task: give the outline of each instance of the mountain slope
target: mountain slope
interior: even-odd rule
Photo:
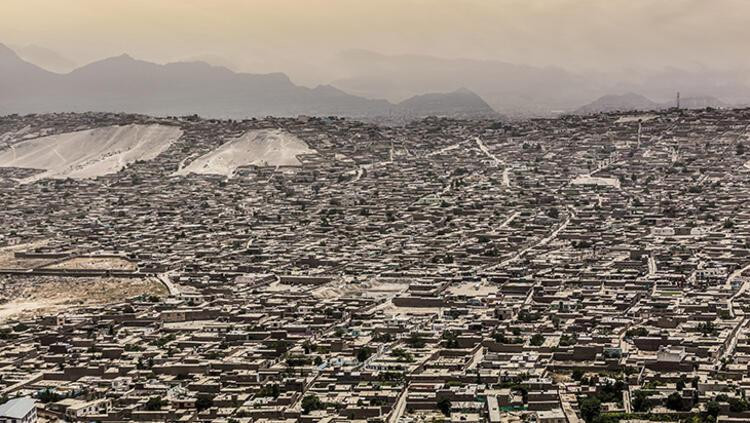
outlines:
[[[186,175],[191,173],[200,174],[215,174],[231,177],[237,168],[250,165],[263,166],[292,166],[301,165],[296,155],[316,153],[306,143],[293,135],[280,130],[252,130],[237,138],[229,141],[219,147],[196,159],[175,173],[179,175]]]
[[[463,85],[479,95],[495,110],[504,115],[524,117],[533,116],[554,116],[562,112],[572,112],[582,105],[607,94],[634,92],[664,103],[672,100],[679,90],[685,97],[700,96],[712,96],[732,104],[747,104],[750,100],[750,82],[744,69],[722,71],[705,68],[684,69],[668,68],[656,70],[640,70],[626,69],[603,72],[583,71],[572,71],[550,66],[545,67],[515,64],[494,60],[482,60],[459,58],[445,58],[422,55],[388,55],[365,50],[349,50],[337,55],[328,67],[339,73],[331,84],[355,95],[384,97],[394,102],[425,92],[444,92]]]
[[[481,97],[469,90],[464,88],[448,93],[433,93],[414,96],[397,104],[396,109],[398,114],[408,117],[445,116],[470,119],[493,118],[499,117],[499,114],[490,107]]]
[[[182,130],[176,127],[160,125],[129,125],[104,127],[32,139],[17,144],[10,148],[0,151],[0,167],[12,167],[38,169],[47,171],[32,177],[29,181],[44,178],[89,178],[118,172],[130,163],[139,160],[151,160],[165,150],[182,135]]]
[[[621,95],[606,95],[576,110],[574,114],[589,114],[622,111],[643,111],[668,109],[676,106],[676,101],[657,103],[641,95],[633,93],[628,93]],[[727,103],[710,96],[683,97],[680,102],[680,107],[686,109],[721,108],[730,107]]]
[[[50,49],[34,45],[29,45],[15,49],[16,53],[24,60],[47,70],[58,73],[66,73],[71,71],[76,68],[76,64],[72,61],[56,52]]]
[[[3,111],[3,105],[17,101],[25,96],[31,96],[48,91],[54,87],[60,80],[59,75],[53,73],[40,68],[37,66],[24,61],[12,50],[0,43],[0,92],[2,92],[2,96],[0,96],[0,111]]]
[[[404,110],[385,100],[370,99],[352,95],[331,86],[319,86],[312,89],[295,85],[282,73],[258,74],[236,73],[224,68],[200,62],[173,63],[162,65],[135,59],[126,54],[98,61],[79,68],[67,74],[54,74],[24,61],[10,49],[0,45],[0,88],[4,88],[0,101],[0,113],[29,113],[71,111],[105,111],[143,113],[157,115],[174,115],[197,114],[209,117],[240,118],[260,116],[333,115],[353,117],[374,117],[400,115]],[[444,110],[456,109],[468,116],[472,114],[466,98],[454,94],[441,96],[437,95],[430,104],[417,103],[408,111],[417,117],[431,114],[436,102],[445,101]],[[479,111],[485,111],[486,103],[472,100],[480,107]]]
[[[654,110],[664,108],[661,104],[655,102],[641,95],[633,93],[628,93],[620,95],[605,95],[590,103],[576,110],[575,114],[588,114],[620,111],[643,110]]]
[[[465,86],[483,98],[495,110],[503,115],[546,114],[555,109],[571,109],[603,93],[596,78],[586,78],[555,67],[536,67],[491,60],[452,59],[421,55],[387,55],[365,50],[349,50],[338,55],[332,67],[343,70],[346,75],[335,80],[332,84],[353,94],[368,96],[378,95],[396,101],[429,92],[447,92],[459,86]]]

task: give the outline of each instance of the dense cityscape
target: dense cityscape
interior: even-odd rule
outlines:
[[[0,396],[0,414],[19,410],[30,421],[339,422],[514,422],[565,423],[668,421],[750,422],[750,330],[748,326],[750,255],[750,131],[750,109],[672,109],[640,113],[610,113],[512,121],[427,118],[394,127],[335,117],[312,117],[230,120],[107,113],[30,114],[0,116]]]

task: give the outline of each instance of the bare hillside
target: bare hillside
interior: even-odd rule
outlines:
[[[29,178],[26,182],[46,178],[73,178],[77,179],[90,178],[118,172],[130,163],[140,160],[151,160],[165,150],[181,136],[183,132],[179,128],[165,125],[128,125],[124,126],[111,126],[38,138],[19,143],[0,152],[0,167],[11,167],[37,169],[46,171]]]
[[[251,130],[241,136],[222,145],[216,149],[198,158],[179,171],[178,175],[186,175],[191,173],[202,174],[213,174],[231,176],[238,167],[251,165],[262,166],[292,166],[301,165],[296,155],[316,153],[306,143],[293,135],[281,130]]]

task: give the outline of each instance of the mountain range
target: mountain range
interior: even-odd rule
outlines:
[[[617,73],[577,73],[555,67],[536,67],[489,60],[451,59],[422,55],[386,55],[365,50],[348,50],[329,58],[321,58],[313,73],[306,75],[302,66],[291,65],[287,70],[293,79],[307,81],[310,87],[294,83],[286,73],[246,73],[225,67],[230,61],[216,55],[201,55],[185,61],[160,64],[135,59],[127,55],[108,58],[77,68],[63,56],[51,50],[36,46],[20,48],[21,55],[0,43],[0,114],[65,111],[115,111],[165,115],[198,114],[209,117],[239,118],[263,116],[330,115],[383,120],[400,121],[434,115],[464,118],[549,117],[564,113],[590,113],[607,111],[659,109],[673,106],[676,92],[683,93],[682,107],[730,107],[750,104],[750,79],[747,72],[694,69],[624,70]],[[316,86],[314,81],[326,82]]]
[[[590,103],[577,109],[574,114],[589,114],[606,112],[627,111],[638,111],[661,110],[677,106],[676,99],[670,102],[656,102],[642,95],[634,93],[627,93],[620,95],[605,95]],[[716,108],[720,108],[729,107],[729,105],[711,96],[703,96],[699,97],[688,97],[680,99],[680,107],[690,109],[701,109],[709,107]]]
[[[702,67],[686,69],[673,68],[607,71],[572,71],[556,67],[545,67],[522,65],[493,60],[481,60],[457,58],[445,58],[423,55],[388,55],[366,50],[349,50],[336,55],[326,67],[341,75],[329,81],[331,84],[352,94],[370,97],[376,94],[394,102],[424,92],[441,92],[457,83],[478,94],[495,110],[504,115],[513,117],[548,116],[572,112],[600,97],[614,93],[638,93],[661,103],[672,102],[678,90],[687,98],[715,97],[728,104],[739,105],[750,103],[750,71],[720,71]]]
[[[294,116],[299,115],[322,116],[332,115],[365,118],[389,117],[402,118],[417,118],[430,115],[495,118],[500,116],[475,93],[465,89],[443,93],[433,93],[417,96],[398,103],[352,95],[330,85],[321,85],[311,88],[296,85],[283,73],[256,74],[238,73],[202,62],[182,62],[163,65],[135,59],[127,55],[109,58],[77,68],[67,73],[51,72],[24,60],[10,48],[0,45],[0,114],[18,113],[104,111],[140,113],[158,115],[174,115],[197,114],[208,117],[237,118],[265,116]]]

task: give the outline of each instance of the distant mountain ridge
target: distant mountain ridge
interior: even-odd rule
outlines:
[[[677,69],[672,67],[645,70],[573,71],[551,66],[539,66],[516,64],[494,60],[461,58],[447,58],[414,54],[391,55],[359,49],[342,52],[333,59],[332,69],[338,69],[340,74],[332,84],[352,94],[366,96],[377,94],[393,101],[412,96],[420,92],[443,92],[451,90],[456,86],[465,86],[480,96],[495,110],[504,115],[522,118],[540,116],[549,117],[572,112],[595,99],[611,93],[639,93],[659,102],[668,102],[679,91],[686,97],[712,96],[732,104],[750,104],[750,82],[745,71],[714,70],[706,68]]]
[[[581,107],[574,112],[574,114],[590,114],[623,111],[637,111],[660,110],[676,107],[676,101],[659,103],[652,100],[642,95],[630,92],[620,95],[607,94],[601,97],[592,102]],[[688,109],[700,109],[709,107],[718,108],[729,107],[729,105],[711,96],[701,96],[699,97],[688,97],[680,100],[680,107]]]
[[[27,45],[22,47],[11,47],[22,59],[38,66],[46,70],[58,73],[66,73],[71,71],[78,66],[71,60],[50,49],[34,45]]]
[[[465,88],[461,88],[455,91],[447,93],[431,93],[415,96],[398,103],[396,108],[397,113],[407,117],[424,115],[447,116],[469,119],[473,119],[492,118],[497,117],[497,113],[477,94]]]
[[[413,98],[399,104],[352,95],[332,86],[322,85],[312,89],[296,85],[283,73],[256,74],[236,73],[228,69],[199,62],[181,62],[162,65],[135,59],[127,55],[116,56],[88,64],[65,74],[49,72],[20,58],[12,49],[0,44],[0,114],[19,113],[106,111],[143,113],[157,115],[174,115],[197,114],[208,117],[238,118],[268,116],[293,116],[300,115],[323,116],[331,115],[370,118],[391,116],[417,118],[435,114],[453,117],[500,117],[476,94],[462,91],[447,94],[431,93],[425,98]]]

